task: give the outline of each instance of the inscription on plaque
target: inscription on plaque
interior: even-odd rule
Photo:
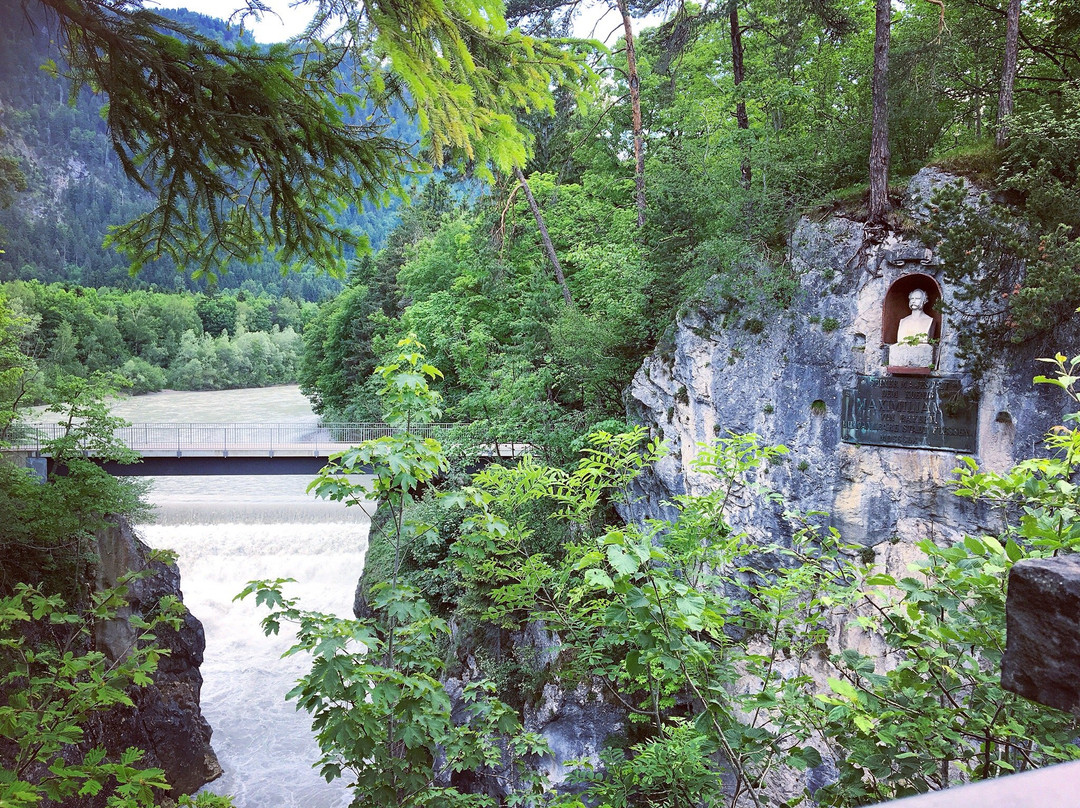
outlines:
[[[943,450],[973,454],[976,450],[977,401],[970,395],[964,396],[959,380],[929,377],[859,376],[854,390],[844,390],[841,417],[841,440],[849,443]]]

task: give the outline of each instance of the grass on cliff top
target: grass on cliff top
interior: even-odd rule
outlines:
[[[821,222],[832,216],[838,216],[856,221],[865,222],[869,214],[869,186],[866,182],[831,192],[809,208],[806,214],[812,221]],[[889,218],[890,229],[902,234],[913,232],[914,223],[902,210],[910,177],[898,177],[889,185],[889,198],[892,208]]]
[[[984,188],[993,188],[996,184],[1002,162],[1002,153],[989,138],[977,143],[955,148],[946,152],[932,161],[930,165],[953,174],[963,177]]]

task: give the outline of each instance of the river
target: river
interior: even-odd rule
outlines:
[[[310,477],[284,476],[154,477],[150,497],[156,511],[155,523],[137,526],[146,543],[178,552],[185,604],[203,623],[206,635],[202,698],[203,711],[214,731],[212,742],[225,773],[205,790],[232,795],[237,808],[334,808],[348,805],[351,796],[343,781],[327,784],[312,767],[318,755],[307,712],[297,712],[284,696],[306,667],[306,657],[280,658],[292,639],[284,626],[280,637],[265,638],[258,624],[266,609],[256,609],[252,598],[240,603],[232,600],[249,579],[290,578],[298,581],[285,590],[300,597],[303,607],[349,616],[356,582],[362,570],[369,523],[362,509],[318,500],[304,492]],[[115,402],[113,412],[133,422],[285,422],[317,420],[296,386],[198,393],[165,391]]]

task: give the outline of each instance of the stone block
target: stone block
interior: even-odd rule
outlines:
[[[932,345],[928,344],[911,345],[898,343],[889,346],[889,366],[914,367],[930,367],[933,363],[933,356],[934,350]]]
[[[1080,715],[1080,554],[1053,558],[1024,560],[1015,564],[1010,573],[1007,606],[1007,646],[1002,665],[1002,685],[1007,689],[1035,701]]]

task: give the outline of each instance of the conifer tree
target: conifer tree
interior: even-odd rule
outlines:
[[[257,47],[237,42],[224,44],[144,8],[140,0],[21,0],[30,20],[43,6],[68,65],[75,93],[85,86],[108,97],[107,118],[113,146],[129,178],[158,195],[152,210],[113,232],[108,239],[138,268],[163,255],[199,274],[212,273],[229,258],[247,258],[266,249],[277,250],[285,264],[306,260],[328,269],[343,269],[343,247],[361,241],[355,234],[333,224],[331,214],[349,204],[387,197],[419,162],[469,161],[481,176],[492,166],[506,170],[525,159],[528,144],[514,122],[517,109],[551,109],[550,85],[578,72],[577,62],[556,43],[535,40],[507,27],[498,4],[485,0],[363,0],[311,0],[315,18],[304,36],[281,46]],[[418,158],[416,145],[387,136],[390,106],[404,102],[424,130],[426,151]]]

